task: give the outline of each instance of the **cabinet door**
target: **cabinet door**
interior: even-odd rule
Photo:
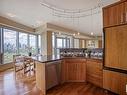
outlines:
[[[125,3],[123,3],[125,2],[121,3],[108,7],[103,9],[103,21],[104,27],[107,27],[117,25],[124,24],[125,14],[124,10],[125,11],[124,7],[125,9],[124,5],[125,7]]]
[[[119,67],[119,63],[118,54],[119,56],[118,47],[119,49],[118,40],[119,40],[118,37],[118,33],[116,32],[120,32],[119,31],[117,27],[113,27],[111,28],[107,28],[105,31],[105,66],[108,67],[116,68]]]
[[[68,78],[68,65],[66,63],[65,59],[62,60],[61,69],[61,73],[62,73],[61,77],[62,83],[66,82]]]
[[[120,79],[119,90],[119,94],[122,95],[127,95],[127,87],[126,89],[127,81],[127,74],[120,74]]]
[[[76,63],[76,80],[80,82],[85,82],[86,80],[86,63],[84,62],[79,62],[81,63]]]
[[[126,90],[127,78],[127,74],[120,73],[112,71],[104,70],[103,71],[103,88],[116,93],[120,95],[126,95]]]
[[[62,63],[62,81],[65,82],[72,82],[76,80],[76,64],[77,60],[76,63],[74,60],[70,59],[64,59]]]
[[[85,82],[86,78],[86,65],[84,60],[80,59],[72,59],[74,60],[71,59],[69,60],[68,61],[67,59],[66,64],[68,64],[68,81],[73,82]]]
[[[62,64],[62,81],[65,82],[85,82],[86,80],[86,60],[84,59],[77,59],[71,58],[69,59],[64,59],[64,62]]]
[[[119,92],[119,85],[120,83],[119,84],[120,80],[119,82],[120,77],[119,73],[114,72],[106,70],[103,70],[103,88],[116,93],[118,94]]]
[[[68,67],[68,81],[75,81],[76,79],[76,63],[67,63]]]
[[[105,65],[106,67],[110,67],[120,69],[127,70],[127,25],[123,25],[123,26],[108,28],[106,29],[105,34]]]
[[[125,23],[127,23],[127,0],[125,3]]]
[[[102,68],[102,62],[99,62],[95,60],[90,59],[92,60],[88,60],[86,63],[86,77],[87,81],[96,85],[100,87],[102,87],[102,79],[103,81],[102,76],[103,76],[102,71],[103,73]]]
[[[127,25],[123,25],[125,26],[120,26],[118,27],[119,29],[117,36],[118,38],[117,42],[119,47],[117,48],[118,50],[119,64],[118,68],[120,69],[127,70]]]
[[[117,12],[115,14],[116,19],[115,17],[116,21],[117,24],[116,25],[126,24],[125,23],[125,2],[118,4],[117,6],[116,4],[116,9],[113,11]]]

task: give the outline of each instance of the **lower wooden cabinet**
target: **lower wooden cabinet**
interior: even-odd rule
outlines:
[[[113,92],[120,95],[127,95],[126,91],[127,87],[126,89],[127,81],[127,74],[120,73],[112,71],[107,70],[103,70],[103,88]]]
[[[103,61],[90,59],[85,59],[75,58],[77,59],[72,58],[68,59],[70,58],[65,58],[62,63],[62,82],[85,82],[87,81],[96,85],[97,86],[102,87],[103,82],[102,82],[103,80],[102,75],[103,77],[102,62]]]
[[[92,83],[97,86],[102,87],[103,81],[102,83],[103,79],[103,72],[102,61],[98,60],[89,59],[88,61],[87,59],[86,66],[86,80],[91,83]]]
[[[85,82],[86,80],[86,59],[72,58],[68,59],[70,58],[66,59],[68,58],[65,58],[62,63],[62,82]]]

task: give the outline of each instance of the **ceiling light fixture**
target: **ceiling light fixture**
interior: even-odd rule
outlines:
[[[58,7],[57,6],[50,3],[45,0],[43,0],[41,3],[42,6],[52,10],[54,11],[53,14],[53,16],[61,17],[66,18],[80,18],[92,15],[88,12],[92,10],[94,11],[93,14],[97,14],[101,12],[101,8],[99,7],[103,7],[102,6],[101,2],[102,4],[101,0],[98,1],[97,5],[92,8],[88,9],[82,8],[84,9],[72,9],[74,10],[70,9],[65,9]]]

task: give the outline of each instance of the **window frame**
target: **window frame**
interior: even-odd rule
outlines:
[[[2,48],[3,44],[3,35],[2,37],[3,33],[3,29],[4,28],[0,27],[0,66],[3,62],[3,46]]]

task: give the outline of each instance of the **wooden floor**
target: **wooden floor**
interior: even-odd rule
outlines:
[[[13,70],[11,69],[3,72],[0,72],[0,95],[42,95],[40,90],[36,88],[35,75],[33,72],[29,73],[28,73],[24,76],[23,77],[22,73],[17,73],[16,78],[15,79],[15,74]],[[102,89],[95,86],[89,83],[65,83],[65,84],[58,86],[55,87],[47,91],[47,95],[116,95],[114,94],[109,92],[107,93]]]
[[[93,85],[89,83],[66,83],[60,86],[57,86],[47,91],[47,95],[116,95],[110,92],[107,93],[107,92],[100,88]]]

